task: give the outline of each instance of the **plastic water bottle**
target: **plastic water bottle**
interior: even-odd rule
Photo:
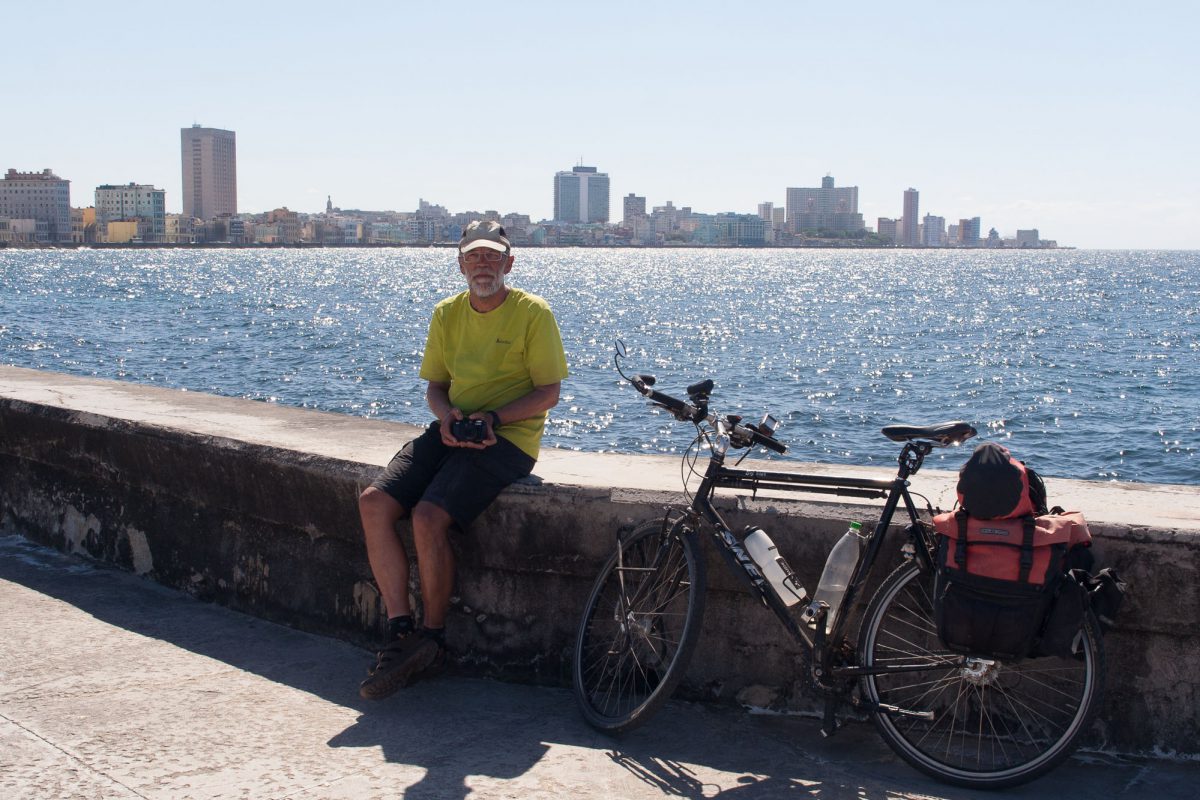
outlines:
[[[817,602],[824,601],[829,607],[826,619],[826,632],[832,630],[849,582],[859,558],[862,541],[861,524],[857,522],[851,522],[847,531],[834,547],[828,557],[814,596],[814,614]]]
[[[794,573],[765,531],[756,527],[748,527],[746,535],[742,543],[747,552],[786,605],[790,607],[806,599],[807,595],[805,590],[800,584]]]

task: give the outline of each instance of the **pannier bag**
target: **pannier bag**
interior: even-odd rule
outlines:
[[[938,545],[934,595],[935,622],[942,642],[952,651],[984,657],[1023,658],[1035,654],[1045,620],[1058,595],[1067,568],[1080,560],[1079,552],[1090,545],[1091,537],[1082,515],[1077,512],[1010,518],[978,519],[962,510],[934,517]],[[1031,508],[1029,500],[1013,499],[1012,509]],[[1082,605],[1073,625],[1076,633],[1083,618]]]
[[[1075,645],[1081,629],[1081,622],[1089,607],[1093,612],[1102,632],[1107,632],[1112,626],[1127,589],[1113,568],[1105,568],[1093,576],[1085,569],[1069,569],[1061,579],[1060,587],[1049,611],[1033,655],[1067,657],[1075,653]]]

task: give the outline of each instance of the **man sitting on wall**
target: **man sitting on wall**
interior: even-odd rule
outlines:
[[[467,290],[437,303],[433,312],[419,377],[427,380],[426,401],[437,420],[395,456],[386,469],[358,499],[370,565],[389,616],[387,638],[368,677],[361,683],[360,694],[366,699],[382,699],[419,678],[445,658],[444,626],[454,581],[455,559],[447,537],[452,524],[464,530],[509,484],[529,474],[536,461],[547,411],[556,405],[567,367],[558,327],[550,307],[541,297],[504,285],[515,261],[505,231],[498,223],[476,221],[467,226],[458,245],[458,265],[467,282]],[[409,559],[395,529],[396,521],[411,514],[423,603],[422,626],[415,628],[409,594]]]

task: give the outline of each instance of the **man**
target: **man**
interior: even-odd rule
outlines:
[[[415,680],[445,657],[444,627],[454,580],[455,564],[447,533],[453,524],[464,530],[506,486],[530,473],[537,458],[547,410],[556,405],[567,365],[556,320],[544,299],[504,284],[515,260],[504,230],[498,223],[474,221],[464,231],[458,247],[458,262],[468,289],[435,305],[419,376],[427,381],[426,401],[437,421],[396,455],[386,469],[358,499],[370,565],[389,616],[387,639],[359,693],[366,699],[382,699]],[[416,629],[409,597],[409,560],[394,524],[406,515],[411,516],[423,602],[422,627]],[[455,434],[456,421],[473,421],[477,434]]]

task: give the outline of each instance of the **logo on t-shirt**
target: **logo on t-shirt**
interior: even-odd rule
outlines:
[[[495,341],[498,344],[509,345],[513,344],[511,340],[505,340],[497,337]]]

